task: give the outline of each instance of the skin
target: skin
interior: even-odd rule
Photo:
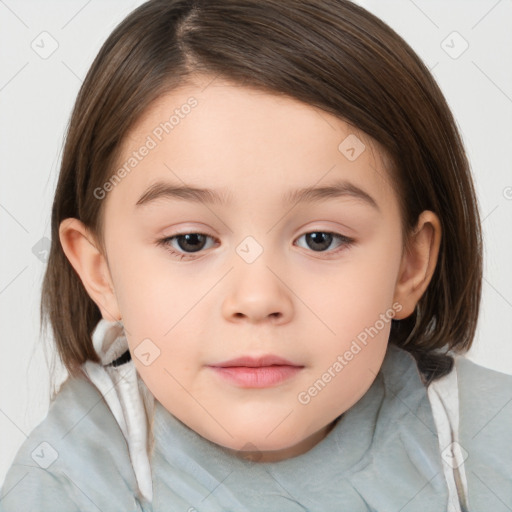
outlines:
[[[136,368],[150,390],[166,409],[200,435],[241,456],[255,456],[262,461],[277,461],[306,452],[325,437],[338,417],[361,398],[373,382],[385,356],[391,324],[389,320],[323,389],[304,404],[297,398],[330,368],[364,329],[375,325],[381,314],[392,311],[396,320],[410,316],[429,283],[436,265],[441,236],[440,222],[434,213],[425,210],[419,218],[409,253],[404,251],[397,197],[377,144],[335,116],[301,102],[210,77],[197,77],[195,82],[162,97],[149,108],[123,142],[120,167],[144,142],[157,126],[192,96],[199,102],[104,198],[106,255],[102,253],[97,238],[77,219],[66,219],[60,226],[61,245],[89,294],[108,321],[122,319]],[[222,378],[207,365],[245,355],[276,354],[304,367],[293,378],[264,389],[242,388]],[[223,190],[232,197],[228,204],[201,204],[182,199],[163,198],[143,206],[134,206],[148,186],[160,179],[179,184]],[[344,178],[373,196],[380,211],[350,195],[307,203],[284,203],[280,196],[297,188],[327,185]],[[185,232],[207,234],[202,250],[193,253],[183,237],[167,244],[190,259],[181,259],[156,241]],[[351,133],[367,147],[353,162],[337,147]],[[250,235],[263,251],[251,264],[241,257],[236,248]],[[355,239],[349,246],[335,237],[321,248],[305,235],[312,232],[335,233]],[[144,339],[151,339],[151,350],[160,354],[147,366],[133,353]]]

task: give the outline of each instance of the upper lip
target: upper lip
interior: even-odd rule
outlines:
[[[244,356],[229,360],[209,365],[215,367],[265,367],[274,365],[302,367],[302,366],[280,357],[271,354],[258,357]]]

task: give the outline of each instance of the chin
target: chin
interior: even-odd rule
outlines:
[[[230,450],[241,452],[272,452],[289,449],[302,442],[314,433],[300,430],[293,420],[285,427],[282,417],[269,419],[268,417],[262,422],[254,422],[248,423],[243,421],[237,422],[232,419],[226,422],[228,433],[217,425],[202,423],[202,427],[194,428],[198,434],[212,442]]]

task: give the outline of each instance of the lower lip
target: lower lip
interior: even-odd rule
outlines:
[[[271,387],[281,383],[295,376],[302,368],[297,366],[279,365],[261,367],[246,367],[242,366],[238,367],[218,367],[212,366],[211,368],[224,378],[236,384],[241,387],[248,388],[262,388]]]

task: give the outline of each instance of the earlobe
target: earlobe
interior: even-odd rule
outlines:
[[[396,319],[406,318],[413,313],[418,302],[426,290],[434,273],[437,263],[442,234],[440,221],[435,213],[425,210],[419,216],[416,228],[410,239],[409,249],[404,251],[395,289],[394,300],[399,302],[402,306],[402,310],[396,315]]]
[[[105,319],[112,320],[117,320],[121,318],[109,269],[105,257],[98,248],[96,242],[89,229],[79,220],[75,218],[67,218],[62,221],[59,228],[59,237],[64,253],[81,280],[88,294],[97,305]]]

